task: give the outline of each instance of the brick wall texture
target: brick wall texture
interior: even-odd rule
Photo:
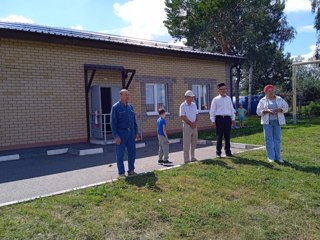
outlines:
[[[136,70],[136,74],[129,88],[130,94],[130,102],[134,105],[137,116],[138,126],[145,136],[155,135],[155,122],[158,116],[146,116],[144,102],[145,96],[140,95],[146,91],[141,89],[150,77],[150,83],[157,81],[172,84],[169,93],[170,116],[167,121],[168,132],[180,132],[181,122],[178,117],[179,107],[184,98],[184,93],[191,86],[192,82],[210,84],[210,101],[217,93],[215,86],[217,82],[228,82],[229,64],[224,62],[153,55],[76,46],[9,39],[0,39],[0,150],[16,149],[34,146],[42,146],[68,143],[85,142],[87,138],[84,73],[84,64],[114,65]],[[97,71],[92,85],[115,86],[121,87],[121,72]],[[208,113],[200,113],[200,128],[208,128],[210,124]]]

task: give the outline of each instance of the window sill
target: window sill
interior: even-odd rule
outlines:
[[[208,113],[209,113],[209,110],[198,110],[199,114]]]
[[[149,116],[158,116],[159,115],[158,112],[147,112],[146,115]],[[170,113],[166,113],[167,116],[171,114]]]

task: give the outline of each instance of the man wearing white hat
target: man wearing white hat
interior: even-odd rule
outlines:
[[[183,141],[184,157],[184,161],[185,163],[197,161],[195,157],[195,152],[198,136],[197,121],[198,123],[198,112],[196,104],[193,101],[195,96],[193,92],[189,90],[185,92],[185,100],[180,106],[179,115],[183,123]],[[191,153],[190,151],[191,148]],[[190,157],[191,154],[191,159]]]

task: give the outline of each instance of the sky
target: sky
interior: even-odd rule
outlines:
[[[0,0],[0,21],[21,22],[47,26],[68,28],[91,31],[149,40],[168,42],[174,42],[163,23],[166,18],[164,0]],[[316,31],[313,27],[314,23],[314,14],[312,14],[310,0],[287,0],[285,11],[289,25],[295,28],[297,37],[285,46],[285,52],[289,52],[293,57],[301,56],[307,59],[313,56],[316,40]]]

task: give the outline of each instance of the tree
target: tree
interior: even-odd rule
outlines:
[[[317,31],[318,35],[317,44],[316,52],[315,54],[317,59],[320,59],[320,0],[311,0],[312,10],[312,12],[316,14],[315,17],[315,21],[314,26]]]
[[[297,93],[299,98],[303,100],[305,104],[310,102],[313,101],[319,101],[320,99],[320,68],[315,64],[310,64],[308,65],[302,65],[297,67]],[[304,59],[295,59],[295,61],[301,61]]]
[[[292,75],[292,70],[291,66],[292,62],[290,53],[285,54],[281,51],[272,45],[258,49],[257,57],[254,62],[253,66],[255,70],[253,74],[253,77],[256,81],[253,82],[251,87],[255,90],[252,94],[258,94],[256,93],[261,92],[264,86],[270,83],[272,83],[278,86],[278,90],[282,92],[289,92],[291,89],[291,81],[287,81]],[[243,93],[247,94],[246,90],[249,88],[248,83],[248,73],[244,71],[243,78],[243,83],[242,85]],[[247,69],[249,66],[249,62],[244,64],[248,65],[244,68]]]
[[[282,51],[285,43],[294,37],[294,31],[292,27],[288,26],[284,13],[285,1],[275,0],[180,0],[166,0],[166,6],[167,20],[164,22],[171,36],[179,40],[183,38],[187,40],[186,45],[212,52],[216,51],[246,58],[247,62],[243,70],[239,64],[235,69],[237,76],[235,91],[236,97],[238,100],[240,85],[241,75],[249,70],[249,66],[256,65],[262,67],[261,72],[271,67],[262,64],[267,61],[265,57],[272,58]],[[260,52],[268,52],[268,54],[261,59]]]

